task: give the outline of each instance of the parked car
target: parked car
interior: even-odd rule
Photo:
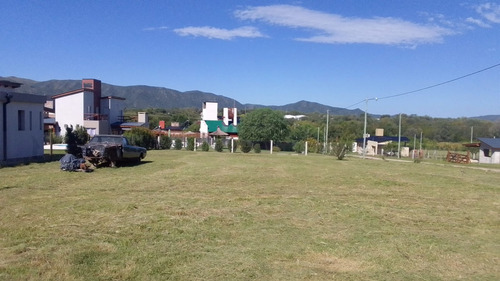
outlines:
[[[82,147],[82,154],[84,158],[95,166],[109,166],[113,167],[122,162],[132,162],[130,161],[138,162],[146,157],[147,152],[146,148],[131,145],[126,137],[119,135],[95,135],[88,143]]]

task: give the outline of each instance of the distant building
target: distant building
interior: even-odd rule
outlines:
[[[218,131],[218,130],[224,132],[228,136],[225,138],[229,138],[238,139],[238,131],[237,124],[238,126],[237,108],[224,108],[222,118],[219,118],[217,114],[218,110],[218,102],[204,102],[202,109],[200,127],[200,136],[203,138],[208,138],[212,134]]]
[[[500,164],[500,139],[498,138],[477,138],[480,142],[479,161],[479,163],[496,164]]]
[[[300,120],[307,117],[306,115],[284,115],[284,118],[287,119],[291,119]]]
[[[390,143],[394,142],[398,143],[399,138],[405,147],[402,147],[401,156],[408,157],[409,155],[408,151],[410,150],[406,147],[406,143],[410,141],[408,138],[403,136],[402,135],[400,139],[398,136],[384,136],[384,130],[379,128],[376,131],[375,136],[370,136],[366,137],[366,143],[365,145],[366,155],[372,155],[370,156],[378,155],[382,155],[385,153],[389,152],[386,147]],[[363,154],[363,146],[364,138],[358,138],[354,146],[359,154]]]
[[[65,126],[72,126],[76,129],[76,125],[82,126],[86,128],[88,133],[92,136],[96,134],[110,134],[112,131],[111,124],[123,123],[124,98],[112,96],[102,96],[101,85],[101,81],[94,79],[82,79],[82,88],[75,90],[52,96],[54,101],[55,123],[60,126],[58,134],[65,135]]]
[[[0,165],[6,165],[43,160],[44,152],[43,142],[44,140],[44,127],[43,120],[44,104],[46,100],[45,96],[20,93],[15,93],[11,90],[21,86],[22,84],[4,80],[0,81],[0,102],[2,105],[0,109]]]
[[[149,128],[149,121],[148,114],[145,112],[138,112],[137,115],[137,122],[132,121],[128,122],[118,121],[111,124],[112,133],[117,134],[121,134],[125,131],[128,131],[132,129],[132,128],[139,127]]]

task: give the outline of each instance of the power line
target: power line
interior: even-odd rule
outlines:
[[[407,95],[436,87],[456,81],[488,70],[496,67],[500,66],[500,63],[493,65],[485,68],[465,75],[452,79],[439,83],[429,86],[410,91],[404,92],[399,94],[391,95],[383,97],[378,98],[379,100],[382,99],[386,99]],[[354,104],[347,107],[345,108],[347,109],[357,105],[367,100],[365,99],[362,100]]]

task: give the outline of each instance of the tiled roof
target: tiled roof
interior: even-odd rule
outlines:
[[[55,99],[71,95],[88,91],[93,92],[95,91],[93,89],[81,88],[76,90],[70,91],[63,93],[55,95],[54,95],[50,98]]]
[[[236,134],[239,132],[238,131],[237,127],[232,124],[230,124],[227,126],[220,120],[216,120],[218,121],[205,121],[208,127],[208,132],[211,133],[216,131],[218,127],[219,127],[221,131],[231,134]]]
[[[500,148],[500,138],[478,138],[479,141],[486,144],[487,145],[493,148]]]
[[[146,125],[146,123],[140,122],[115,122],[111,124],[111,127],[122,127],[120,128],[129,127],[141,127],[145,125]]]

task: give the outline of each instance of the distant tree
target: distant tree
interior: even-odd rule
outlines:
[[[494,122],[490,128],[489,126],[489,128],[483,135],[484,136],[490,137],[494,137],[499,138],[500,136],[500,121],[496,121],[498,122]],[[483,136],[481,135],[479,135],[479,136]]]
[[[257,144],[254,144],[253,149],[255,153],[260,153],[261,151],[261,147],[259,143],[255,143]]]
[[[187,140],[187,147],[186,149],[190,151],[194,151],[195,143],[195,139],[193,137],[189,137]]]
[[[209,151],[209,147],[210,147],[208,143],[209,142],[204,141],[202,144],[202,151]]]
[[[310,121],[295,121],[291,124],[290,129],[290,139],[293,141],[303,141],[309,138],[317,136],[318,126],[312,122]]]
[[[251,141],[243,140],[239,140],[239,142],[240,150],[244,153],[249,153],[252,149],[252,143]]]
[[[305,141],[299,141],[295,143],[293,147],[293,150],[297,153],[302,154],[300,153],[304,152],[305,148]]]
[[[215,149],[217,152],[221,152],[223,151],[223,147],[224,147],[221,139],[217,139],[215,145]]]
[[[183,146],[182,141],[182,140],[178,138],[176,139],[175,140],[174,148],[177,150],[181,150]]]
[[[315,153],[320,153],[322,148],[322,146],[317,140],[317,139],[310,138],[306,140],[307,142],[308,148],[308,152]]]
[[[141,127],[135,127],[130,130],[131,131],[126,131],[123,135],[129,140],[130,144],[143,147],[147,149],[151,149],[155,148],[156,143],[156,139],[155,136],[151,130],[147,128]]]
[[[238,133],[241,138],[245,140],[268,143],[272,140],[276,142],[282,141],[289,135],[289,129],[282,113],[268,109],[257,109],[247,114],[238,127]]]
[[[193,132],[199,132],[200,128],[200,122],[198,122],[191,124],[188,128],[187,126],[187,130],[186,128],[185,130]]]
[[[160,138],[160,149],[170,149],[172,145],[172,139],[170,137],[163,135]]]

